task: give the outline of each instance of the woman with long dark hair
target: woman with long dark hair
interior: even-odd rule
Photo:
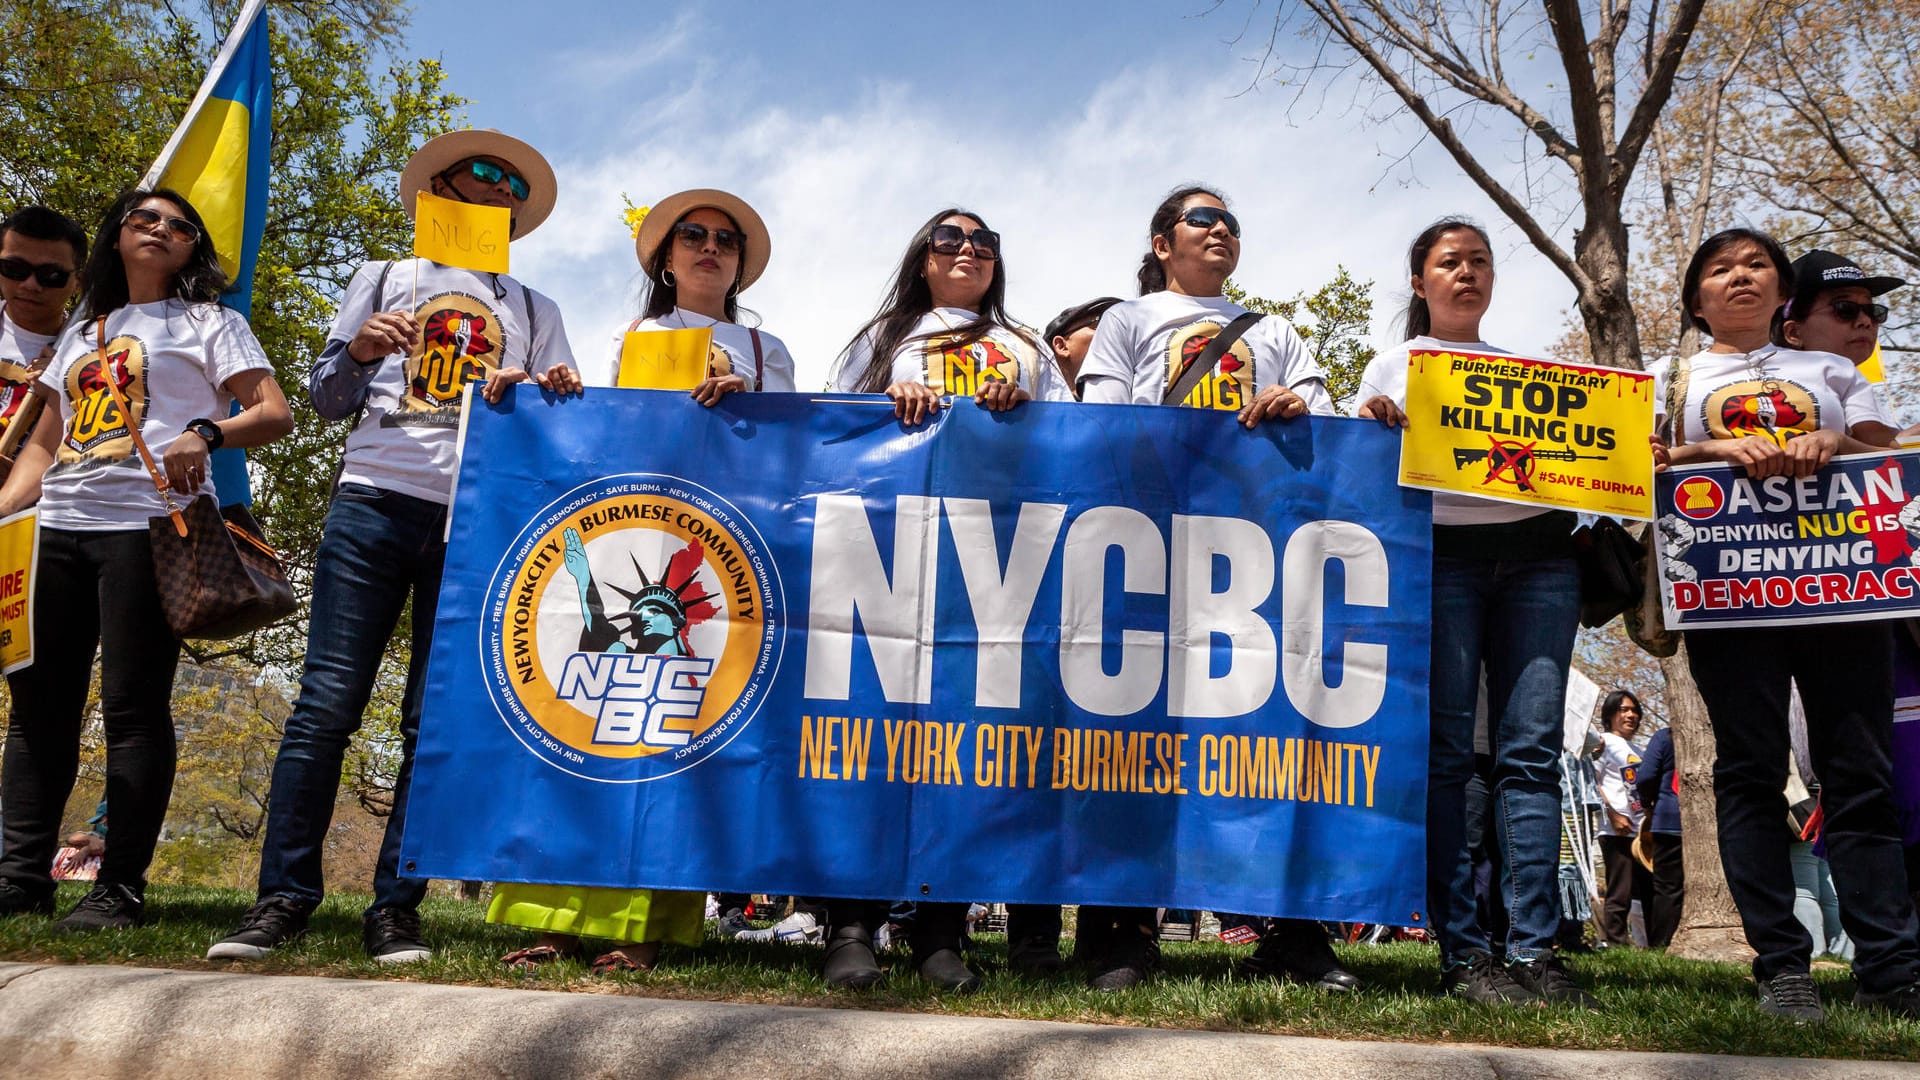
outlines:
[[[1797,687],[1807,717],[1808,749],[1820,779],[1825,841],[1847,933],[1855,943],[1856,1004],[1881,1007],[1904,1016],[1920,1017],[1920,924],[1904,884],[1905,870],[1891,788],[1893,622],[1857,621],[1793,626],[1720,628],[1686,634],[1688,660],[1715,733],[1714,787],[1722,864],[1755,959],[1752,966],[1762,1010],[1787,1021],[1820,1022],[1825,1014],[1809,971],[1813,941],[1793,913],[1795,890],[1786,828],[1790,692]],[[1751,478],[1812,476],[1839,453],[1874,452],[1885,433],[1870,385],[1847,357],[1821,351],[1777,347],[1770,342],[1771,319],[1793,293],[1794,271],[1777,240],[1756,230],[1735,227],[1713,235],[1696,252],[1683,275],[1682,313],[1714,342],[1704,351],[1657,366],[1656,419],[1669,436],[1671,464],[1719,462],[1741,467]]]
[[[106,798],[112,809],[113,837],[94,887],[57,927],[75,931],[134,926],[143,921],[145,878],[169,800],[176,764],[170,697],[180,648],[161,607],[147,520],[167,510],[135,452],[131,430],[140,430],[178,497],[214,492],[207,465],[212,448],[261,446],[292,431],[291,411],[245,318],[216,302],[227,283],[201,217],[182,195],[163,189],[127,191],[108,208],[91,252],[78,317],[58,341],[53,361],[40,377],[41,391],[59,403],[57,421],[39,423],[0,493],[0,515],[38,504],[40,553],[35,581],[35,663],[9,677],[12,708],[0,794],[5,849],[0,855],[0,910],[51,910],[54,891],[49,869],[77,769],[79,735],[97,645],[101,660],[100,706],[106,741]]]
[[[1564,695],[1579,613],[1579,573],[1572,544],[1573,514],[1443,493],[1433,496],[1432,638],[1427,829],[1428,921],[1440,944],[1444,992],[1492,1004],[1528,1004],[1542,999],[1596,1008],[1596,1000],[1573,981],[1552,949],[1559,921],[1557,868],[1560,839],[1561,744]],[[1479,225],[1465,218],[1445,218],[1419,233],[1407,251],[1411,295],[1405,315],[1405,343],[1378,354],[1363,373],[1357,415],[1404,427],[1409,356],[1420,351],[1508,352],[1481,339],[1481,322],[1491,302],[1495,276],[1489,237]],[[1498,895],[1509,911],[1505,942],[1491,942],[1476,913],[1467,825],[1468,782],[1475,776],[1475,717],[1483,670],[1486,682],[1491,789],[1501,866]]]

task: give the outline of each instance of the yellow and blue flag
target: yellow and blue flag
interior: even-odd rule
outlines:
[[[184,195],[201,216],[231,284],[221,302],[250,318],[254,269],[263,236],[269,193],[272,87],[268,20],[264,16],[265,0],[247,1],[182,121],[142,181],[143,188],[168,187]],[[252,504],[244,451],[223,449],[212,454],[212,479],[223,505]]]

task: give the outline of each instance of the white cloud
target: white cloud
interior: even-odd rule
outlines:
[[[745,197],[766,218],[774,240],[770,271],[743,299],[796,355],[802,390],[818,389],[849,334],[871,315],[913,229],[943,205],[964,205],[981,213],[1004,237],[1009,265],[1009,310],[1037,327],[1069,305],[1100,294],[1131,296],[1149,214],[1167,189],[1192,179],[1226,190],[1247,231],[1236,281],[1258,295],[1279,298],[1326,282],[1341,264],[1375,287],[1375,338],[1382,345],[1398,338],[1391,325],[1406,294],[1403,254],[1413,234],[1444,213],[1467,212],[1492,226],[1500,261],[1498,293],[1485,330],[1491,340],[1524,353],[1544,351],[1561,333],[1573,290],[1440,152],[1422,149],[1411,160],[1420,181],[1410,186],[1376,145],[1398,152],[1412,137],[1406,130],[1369,130],[1359,113],[1328,112],[1293,126],[1278,97],[1242,96],[1243,76],[1195,80],[1190,68],[1158,63],[1118,73],[1064,109],[1036,104],[1025,123],[981,123],[962,98],[898,85],[869,86],[851,106],[816,112],[769,102],[765,91],[701,67],[604,118],[608,138],[593,154],[558,157],[561,195],[556,213],[515,255],[515,274],[559,301],[578,357],[603,364],[614,328],[635,315],[638,274],[630,240],[619,219],[621,192],[644,204],[686,187],[720,187]]]

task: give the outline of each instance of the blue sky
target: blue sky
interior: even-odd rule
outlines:
[[[1229,1],[1210,13],[1207,0],[1125,5],[1080,2],[922,4],[634,4],[472,1],[457,6],[458,25],[503,27],[505,60],[480,61],[446,20],[453,5],[420,3],[402,52],[443,58],[452,90],[470,98],[469,120],[527,138],[551,158],[561,182],[559,207],[546,225],[514,249],[514,274],[560,301],[577,358],[607,364],[615,327],[636,314],[637,264],[619,216],[622,193],[645,205],[682,188],[718,186],[743,196],[769,221],[773,255],[767,276],[742,299],[795,353],[802,389],[818,389],[845,339],[871,314],[913,228],[942,205],[971,206],[1004,235],[1011,312],[1036,327],[1065,307],[1101,293],[1129,296],[1150,212],[1164,191],[1191,179],[1222,186],[1246,227],[1239,283],[1275,299],[1326,282],[1341,264],[1375,283],[1376,343],[1392,342],[1391,316],[1407,295],[1401,260],[1410,237],[1439,215],[1466,211],[1492,226],[1501,270],[1486,335],[1513,351],[1540,352],[1560,335],[1573,290],[1430,143],[1395,165],[1418,134],[1413,125],[1349,108],[1350,91],[1302,102],[1285,86],[1255,80],[1271,11]]]

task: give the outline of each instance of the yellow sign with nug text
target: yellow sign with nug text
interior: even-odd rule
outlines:
[[[439,197],[423,190],[416,195],[414,254],[440,264],[482,272],[507,273],[509,268],[509,238],[511,230],[511,213],[507,208],[465,203]]]
[[[617,386],[625,388],[672,390],[692,390],[707,377],[713,332],[710,327],[691,328],[627,332],[623,339]]]
[[[1514,503],[1645,520],[1653,519],[1653,464],[1648,442],[1653,430],[1654,378],[1646,373],[1490,354],[1416,351],[1408,359],[1406,410],[1409,422],[1403,438],[1399,482],[1405,486]]]
[[[37,512],[30,508],[0,520],[0,673],[10,674],[33,663],[32,621],[34,584],[37,568]]]

